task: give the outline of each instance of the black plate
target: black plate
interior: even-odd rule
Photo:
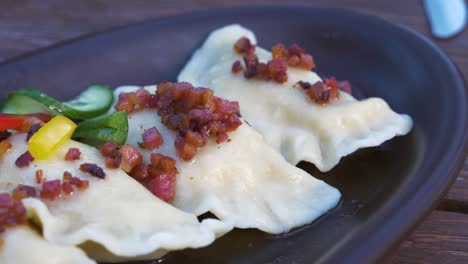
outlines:
[[[319,73],[350,80],[358,97],[378,96],[383,98],[398,112],[407,113],[414,118],[415,126],[409,135],[391,140],[379,147],[361,150],[347,157],[331,173],[322,174],[309,164],[299,164],[314,175],[337,187],[343,193],[343,202],[338,208],[314,223],[284,236],[272,236],[253,230],[237,230],[220,239],[210,247],[173,253],[167,256],[164,263],[308,263],[312,261],[336,263],[360,263],[375,260],[400,239],[436,203],[458,173],[466,152],[467,99],[463,81],[455,66],[436,46],[420,35],[400,26],[393,25],[378,18],[344,10],[303,7],[251,7],[243,8],[210,10],[146,22],[68,42],[0,65],[0,97],[17,88],[31,87],[38,88],[60,98],[73,96],[90,84],[98,82],[114,86],[126,84],[152,84],[162,80],[175,80],[177,73],[210,31],[226,24],[240,23],[254,30],[262,46],[268,47],[279,41],[289,44],[297,42],[313,54],[319,66]]]

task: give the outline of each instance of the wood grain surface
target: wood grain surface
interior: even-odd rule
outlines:
[[[241,0],[234,1],[196,0],[177,1],[165,0],[138,0],[134,1],[114,0],[90,0],[72,1],[50,0],[0,0],[0,63],[17,56],[66,40],[90,33],[128,24],[175,14],[208,8],[254,4],[294,4],[324,7],[342,7],[381,17],[387,20],[404,25],[431,38],[428,22],[425,16],[421,0],[335,0],[289,1]],[[390,263],[468,263],[468,159],[453,186],[440,204],[414,232],[392,253],[382,262]],[[457,65],[464,76],[468,76],[468,30],[449,40],[431,39],[448,54]]]

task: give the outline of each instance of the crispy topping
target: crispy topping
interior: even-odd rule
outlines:
[[[23,198],[36,197],[36,190],[34,187],[26,185],[19,184],[12,192],[12,196],[14,200],[19,201],[23,199]]]
[[[26,223],[26,210],[24,206],[21,201],[13,199],[13,197],[8,193],[0,193],[0,233],[5,231],[6,228],[12,227]]]
[[[176,161],[170,157],[157,153],[152,153],[150,157],[151,164],[150,171],[150,176],[154,177],[159,175],[171,173],[177,174],[178,172],[177,168],[176,167]]]
[[[278,58],[282,58],[286,60],[288,65],[292,67],[299,67],[306,70],[311,70],[316,67],[313,58],[310,54],[305,53],[303,49],[299,45],[295,44],[291,45],[287,50],[282,43],[278,43],[272,47],[271,52],[274,59]]]
[[[35,173],[36,183],[38,184],[42,184],[45,180],[43,176],[43,170],[41,169],[37,170]]]
[[[214,96],[212,90],[205,88],[195,88],[190,84],[185,82],[177,83],[170,83],[167,82],[159,84],[157,92],[159,98],[157,108],[163,124],[170,129],[179,132],[174,143],[178,154],[185,161],[191,160],[197,152],[198,148],[206,145],[208,139],[211,135],[216,136],[233,131],[242,124],[239,115],[238,104],[234,104],[227,100]]]
[[[282,58],[276,58],[271,60],[270,60],[267,65],[268,73],[269,73],[269,77],[278,83],[283,83],[287,81],[288,79],[286,71],[287,71],[287,66],[286,61]]]
[[[287,72],[287,66],[295,67],[299,67],[306,70],[312,70],[315,66],[313,58],[310,54],[305,53],[303,49],[296,44],[291,45],[287,50],[284,45],[280,43],[277,44],[272,47],[272,59],[266,63],[259,62],[258,58],[255,54],[255,45],[251,44],[249,39],[243,37],[237,41],[234,46],[234,50],[238,53],[242,54],[245,66],[244,75],[245,78],[255,78],[261,80],[273,80],[278,83],[284,83],[288,81]],[[239,61],[235,61],[232,66],[232,73],[238,73],[242,71],[243,67]]]
[[[8,141],[6,140],[4,140],[0,142],[0,159],[2,159],[6,152],[7,152],[12,148],[12,144]]]
[[[120,167],[121,162],[122,158],[122,154],[119,152],[120,146],[115,142],[106,142],[101,148],[101,152],[102,154],[105,158],[105,163],[107,168],[110,168],[115,169]]]
[[[60,197],[61,193],[61,181],[57,179],[58,180],[55,180],[47,181],[42,184],[42,188],[40,193],[40,197],[44,199],[48,199],[52,200],[56,198]]]
[[[31,155],[29,151],[26,151],[26,152],[19,156],[17,160],[15,161],[15,165],[20,168],[29,166],[32,161],[34,161],[34,157]]]
[[[141,153],[130,145],[129,144],[125,144],[125,145],[121,147],[119,151],[122,156],[120,167],[122,169],[126,172],[129,173],[138,165],[143,161],[143,157]]]
[[[176,161],[170,157],[160,154],[156,153],[152,153],[150,157],[151,164],[147,165],[147,164],[142,163],[135,167],[130,174],[131,176],[142,184],[156,196],[161,199],[167,202],[172,201],[175,193],[175,183],[176,175],[178,172],[176,166]]]
[[[63,176],[63,180],[62,181],[58,179],[44,182],[41,189],[40,194],[40,198],[46,199],[53,200],[60,197],[62,193],[68,196],[69,195],[73,194],[74,190],[73,186],[82,191],[88,188],[90,182],[86,180],[81,180],[80,178],[72,176],[70,172],[65,172]]]
[[[80,165],[80,170],[93,176],[102,179],[104,179],[106,175],[102,168],[98,166],[95,164],[88,163],[84,163]]]
[[[100,148],[100,149],[103,156],[106,157],[110,156],[113,152],[118,151],[120,147],[116,142],[111,141],[106,143]]]
[[[141,110],[146,108],[150,108],[155,106],[157,98],[154,94],[150,94],[148,91],[143,88],[139,88],[136,92],[124,93],[120,93],[118,102],[115,107],[115,111],[125,111],[128,113],[132,113],[132,112]]]
[[[142,163],[138,165],[131,171],[130,176],[131,176],[138,181],[141,182],[145,181],[148,177],[149,176],[148,165],[144,164],[146,163]]]
[[[12,190],[11,194],[7,193],[0,193],[0,233],[4,232],[8,228],[18,225],[26,224],[27,216],[26,209],[22,203],[22,199],[33,197],[38,197],[38,191],[32,186],[19,184]],[[72,186],[76,186],[78,189],[83,190],[87,188],[89,183],[71,175],[70,173],[66,172],[64,174],[64,181],[56,180],[43,182],[39,194],[40,198],[44,199],[53,200],[61,196],[62,191],[66,195],[72,194],[74,190]],[[42,173],[39,169],[36,173],[37,177],[39,171]]]
[[[338,82],[333,76],[329,78],[324,78],[322,82],[317,82],[313,84],[313,85],[307,82],[300,81],[294,86],[302,88],[306,92],[310,99],[316,102],[316,103],[324,105],[332,101],[338,100],[340,95],[339,92],[340,89],[345,91],[351,93],[351,86],[349,81]]]
[[[159,131],[154,127],[145,131],[142,135],[143,142],[142,143],[138,143],[140,147],[149,150],[153,150],[160,147],[163,143],[163,139]]]
[[[70,148],[67,152],[65,156],[65,160],[68,161],[75,161],[80,159],[81,152],[80,151],[78,148]]]
[[[242,37],[236,42],[234,46],[234,50],[238,53],[246,55],[253,55],[255,52],[255,45],[253,45],[247,37]]]
[[[232,68],[232,72],[234,73],[238,73],[242,71],[243,69],[244,71],[244,68],[241,63],[241,61],[237,60],[233,63]]]
[[[82,190],[87,189],[89,185],[89,181],[87,180],[81,180],[80,178],[72,176],[72,174],[68,172],[64,172],[63,177],[63,182],[70,182],[71,185],[74,186],[80,190]],[[63,185],[62,188],[63,190]],[[67,188],[69,187],[64,187]]]
[[[62,182],[61,186],[63,193],[67,194],[65,195],[70,195],[72,194],[74,190],[72,184],[69,182]]]
[[[43,123],[42,123],[36,122],[38,123],[33,123],[30,127],[30,129],[29,129],[27,134],[26,141],[29,141],[32,136],[42,127]]]
[[[171,202],[172,201],[174,197],[175,183],[176,175],[171,173],[172,174],[163,174],[156,177],[149,181],[146,185],[147,188],[155,195],[162,200],[167,202]]]

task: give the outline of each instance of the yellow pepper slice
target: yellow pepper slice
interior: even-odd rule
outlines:
[[[38,160],[44,160],[48,158],[54,151],[66,141],[71,138],[77,126],[74,122],[67,118],[60,115],[53,118],[36,132],[29,140],[29,151],[34,158]]]

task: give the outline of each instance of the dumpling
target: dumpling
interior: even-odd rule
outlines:
[[[163,144],[157,149],[153,151],[176,159],[179,173],[176,179],[175,197],[172,204],[178,208],[197,215],[201,215],[207,212],[211,212],[223,222],[238,228],[256,228],[269,233],[278,234],[309,223],[338,204],[340,197],[339,191],[324,182],[313,177],[302,170],[290,164],[277,152],[265,143],[261,135],[245,123],[229,134],[231,141],[227,143],[217,144],[212,139],[208,140],[207,145],[201,148],[192,161],[188,162],[181,160],[176,153],[174,145],[175,133],[162,124],[156,110],[149,109],[129,114],[129,134],[127,143],[138,149],[148,161],[151,151],[140,148],[138,142],[142,142],[142,135],[145,130],[156,127],[163,137]],[[114,91],[116,98],[122,92],[135,92],[139,87],[125,86]],[[150,92],[155,93],[156,86],[144,87]]]
[[[82,163],[93,163],[104,168],[103,158],[99,151],[92,147],[70,140],[63,145],[47,161],[34,161],[29,167],[19,169],[15,165],[15,160],[28,149],[24,134],[16,134],[8,139],[13,146],[0,162],[0,192],[9,190],[18,184],[37,186],[34,175],[40,168],[48,181],[62,178],[64,172],[68,171],[75,176],[89,180],[89,188],[59,199],[51,200],[32,198],[23,199],[23,203],[29,213],[42,227],[44,238],[52,243],[64,245],[80,245],[91,258],[101,261],[122,261],[128,259],[148,259],[159,257],[168,251],[189,248],[196,248],[208,245],[214,241],[216,236],[229,231],[232,227],[213,219],[208,219],[200,223],[195,215],[184,212],[158,199],[120,169],[105,169],[106,177],[102,180],[83,173],[79,168]],[[63,160],[66,153],[71,147],[78,148],[81,152],[81,160],[72,162]]]
[[[3,244],[0,248],[0,263],[7,264],[25,264],[36,263],[41,259],[47,259],[42,263],[53,264],[61,264],[65,263],[70,264],[95,264],[96,262],[88,258],[80,249],[73,246],[66,246],[53,244],[43,239],[32,229],[26,226],[22,226],[9,229],[0,236],[3,240]]]
[[[266,81],[244,78],[243,74],[235,74],[230,71],[234,61],[242,60],[242,56],[234,51],[233,47],[237,40],[243,37],[249,38],[252,43],[257,43],[253,32],[238,25],[230,25],[213,31],[199,50],[197,50],[178,76],[178,81],[187,81],[197,86],[208,87],[214,90],[217,95],[230,100],[240,101],[242,117],[264,136],[266,142],[279,152],[292,164],[296,164],[303,160],[313,163],[320,171],[328,171],[338,164],[341,158],[363,147],[377,146],[397,135],[407,134],[412,128],[412,119],[406,115],[400,115],[392,111],[386,102],[378,98],[371,98],[358,101],[345,92],[340,92],[340,99],[325,105],[319,105],[310,100],[299,88],[292,88],[299,81],[305,81],[312,84],[322,80],[315,72],[289,67],[287,68],[288,81],[282,84],[271,81]],[[261,62],[265,62],[271,59],[271,53],[257,46],[256,53]]]

